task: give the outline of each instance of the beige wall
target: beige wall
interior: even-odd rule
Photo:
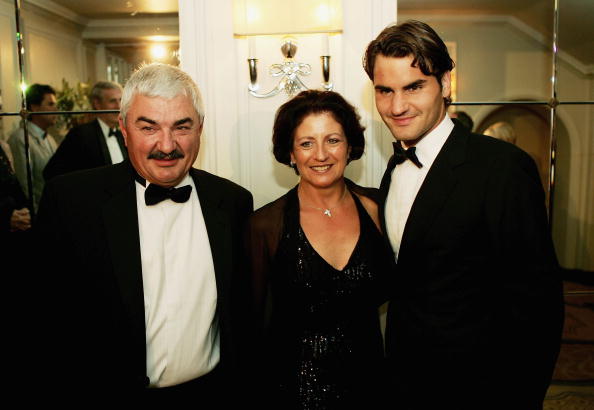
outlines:
[[[20,101],[18,89],[18,68],[16,58],[14,12],[13,3],[6,0],[0,0],[0,88],[2,92],[3,106],[3,111],[17,112],[20,108]],[[19,121],[12,117],[3,117],[2,122],[5,135]],[[7,138],[1,135],[0,138]]]
[[[35,6],[28,2],[22,2],[21,16],[24,29],[26,56],[26,71],[28,83],[47,83],[58,89],[62,88],[62,79],[66,80],[72,85],[79,81],[84,81],[86,71],[82,36],[83,26],[61,17]]]

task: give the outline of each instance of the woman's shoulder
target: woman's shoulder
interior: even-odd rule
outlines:
[[[377,205],[379,202],[379,188],[361,186],[346,178],[345,177],[345,181],[349,190],[357,195],[360,199],[365,200],[369,200]]]
[[[348,187],[352,193],[354,193],[367,213],[371,218],[377,227],[380,228],[379,213],[378,202],[379,204],[379,189],[370,187],[366,187],[360,186],[345,178]]]
[[[256,210],[250,217],[250,225],[257,230],[259,228],[266,229],[272,225],[276,225],[282,222],[286,206],[289,202],[292,194],[295,188],[294,188],[275,200],[264,205]]]

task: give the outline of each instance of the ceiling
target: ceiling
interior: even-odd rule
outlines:
[[[103,0],[99,1],[93,0],[53,0],[54,3],[58,4],[87,19],[95,19],[118,18],[134,16],[142,16],[159,14],[172,15],[177,15],[178,11],[178,0]]]
[[[166,56],[158,61],[173,64],[178,64],[177,50],[179,46],[178,0],[26,0],[28,2],[74,21],[84,27],[82,35],[85,40],[104,44],[107,50],[121,57],[133,66],[137,66],[141,62],[151,60],[151,49],[156,41],[166,48]]]
[[[465,15],[483,15],[512,16],[543,35],[547,40],[552,39],[553,14],[554,0],[397,0],[399,14],[434,14],[458,16]],[[162,17],[177,18],[178,0],[28,0],[33,3],[53,3],[73,13],[84,21],[92,22],[103,19]],[[559,8],[559,48],[586,66],[594,67],[594,0],[558,0]],[[133,39],[129,38],[124,41],[129,44]],[[110,42],[117,41],[111,37]],[[95,41],[102,40],[95,37]]]

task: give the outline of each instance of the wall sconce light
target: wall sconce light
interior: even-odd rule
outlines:
[[[160,60],[164,59],[167,55],[167,50],[165,46],[165,45],[158,43],[151,45],[150,50],[151,57],[155,60]]]
[[[292,96],[301,90],[309,88],[303,82],[299,76],[308,76],[311,72],[311,68],[310,64],[296,62],[294,59],[297,49],[297,41],[291,37],[285,37],[282,42],[281,51],[285,58],[283,63],[270,65],[269,74],[273,77],[281,77],[277,85],[271,91],[264,93],[258,93],[259,89],[257,67],[257,60],[253,51],[255,47],[251,46],[248,61],[250,79],[250,83],[248,87],[249,92],[253,97],[264,98],[273,96],[284,90],[287,95]],[[320,56],[322,64],[323,80],[322,86],[326,90],[333,90],[333,84],[329,81],[330,77],[330,56],[326,49],[325,55]],[[253,45],[252,38],[248,39]],[[326,36],[325,42],[328,41]]]
[[[312,72],[310,64],[296,62],[294,58],[297,51],[297,42],[295,38],[287,36],[282,39],[281,51],[285,59],[283,63],[270,65],[269,74],[274,77],[280,77],[278,84],[270,91],[263,93],[259,93],[257,62],[255,47],[255,35],[263,35],[324,33],[322,37],[321,63],[323,79],[322,86],[325,90],[333,90],[333,85],[330,81],[330,66],[329,39],[328,33],[341,33],[342,20],[340,0],[296,0],[279,2],[278,0],[234,0],[234,30],[236,36],[247,36],[249,45],[248,62],[250,81],[248,88],[250,94],[255,97],[262,98],[274,96],[282,91],[291,96],[304,89],[308,88],[299,77],[308,75]]]

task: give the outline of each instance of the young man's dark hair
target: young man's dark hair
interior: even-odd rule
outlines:
[[[389,26],[382,31],[375,40],[371,41],[366,50],[363,60],[363,67],[370,78],[373,82],[375,61],[378,55],[389,57],[402,57],[413,56],[413,66],[418,67],[423,74],[435,76],[440,84],[444,74],[452,70],[455,65],[449,54],[445,44],[434,30],[428,24],[415,20],[410,20],[400,24]],[[451,98],[444,98],[447,107],[451,102]]]
[[[43,84],[33,84],[28,87],[25,93],[26,99],[27,110],[31,110],[31,105],[40,105],[42,102],[46,94],[51,94],[56,95],[55,90],[51,86]]]

